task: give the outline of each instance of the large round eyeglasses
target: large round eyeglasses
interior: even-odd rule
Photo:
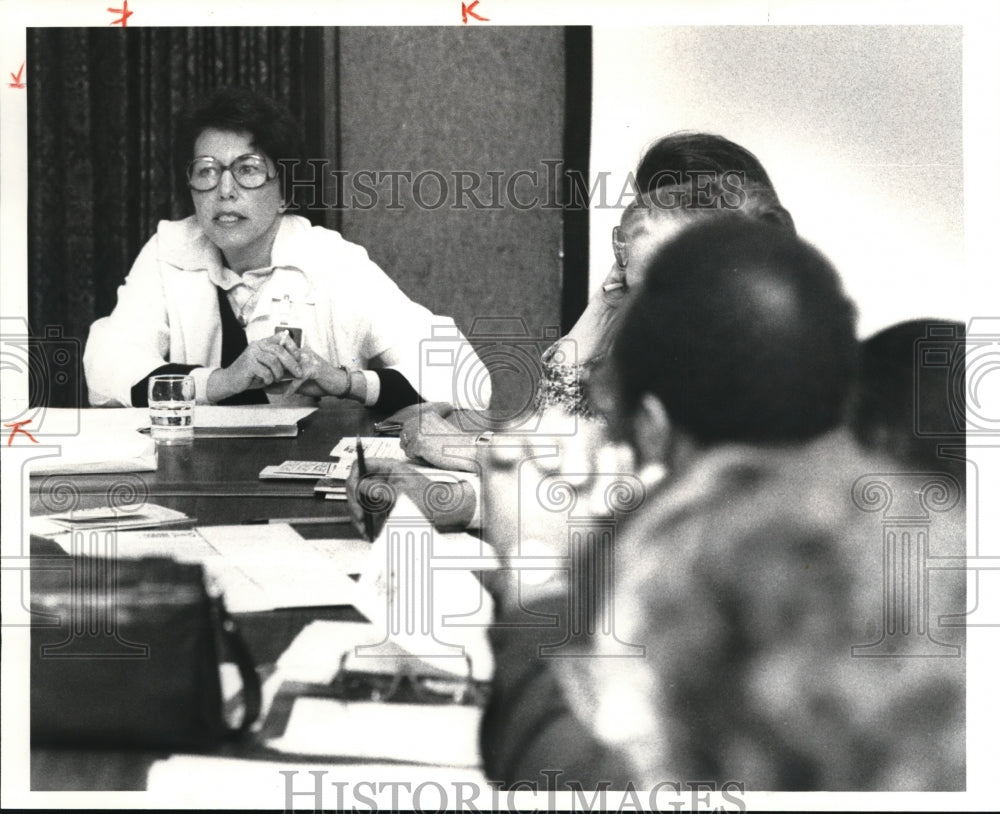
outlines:
[[[277,172],[272,173],[267,160],[263,156],[256,154],[245,154],[236,158],[228,165],[223,165],[215,158],[208,156],[195,157],[187,166],[187,177],[189,188],[198,191],[210,191],[217,187],[224,172],[228,170],[237,184],[246,189],[257,189],[277,176]]]

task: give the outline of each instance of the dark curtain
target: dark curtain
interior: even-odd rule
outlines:
[[[27,32],[28,98],[28,206],[29,320],[33,336],[67,337],[82,350],[91,322],[113,310],[117,290],[142,245],[152,236],[158,221],[188,214],[172,157],[175,117],[220,86],[237,85],[252,87],[282,102],[302,123],[306,155],[322,155],[322,38],[320,29],[300,28],[221,28],[31,29]],[[74,364],[69,381],[32,390],[33,402],[47,401],[50,407],[86,404],[82,371]],[[33,353],[48,352],[36,346]]]

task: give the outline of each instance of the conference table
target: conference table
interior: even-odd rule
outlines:
[[[265,518],[344,518],[348,504],[314,496],[313,481],[259,479],[262,467],[290,460],[327,460],[334,445],[344,436],[372,435],[376,415],[358,405],[333,401],[300,421],[296,437],[197,438],[192,446],[158,446],[156,472],[58,475],[31,477],[31,514],[52,512],[52,502],[61,487],[69,487],[80,508],[104,505],[111,495],[126,495],[187,513],[199,525],[235,525]],[[31,756],[31,787],[33,791],[138,790],[145,788],[150,767],[169,753],[146,749],[32,747]],[[315,620],[365,621],[363,616],[350,605],[234,614],[259,671],[272,664],[306,625]],[[250,738],[221,746],[214,754],[252,760],[283,760]],[[294,525],[302,537],[359,538],[351,524]],[[67,556],[52,541],[32,537],[32,557]]]
[[[299,433],[294,437],[197,438],[192,446],[157,446],[157,471],[102,474],[45,475],[31,478],[31,513],[57,510],[61,485],[66,483],[79,498],[80,509],[100,505],[111,496],[122,501],[146,499],[169,508],[183,511],[200,523],[210,525],[237,524],[261,517],[337,516],[345,514],[344,504],[315,499],[311,481],[261,480],[258,475],[264,466],[291,460],[328,460],[332,448],[343,436],[372,435],[376,415],[354,402],[337,403],[331,400],[299,422]]]

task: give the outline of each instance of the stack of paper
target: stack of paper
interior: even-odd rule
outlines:
[[[314,541],[304,539],[288,525],[281,524],[197,527],[188,530],[118,531],[110,542],[118,558],[170,557],[180,562],[200,563],[224,595],[227,607],[234,612],[266,611],[278,608],[349,605],[354,603],[355,582],[346,576],[345,561],[337,556],[335,541]],[[71,532],[51,538],[70,554],[81,547],[81,536],[90,536],[77,528]],[[350,547],[353,541],[343,541]]]
[[[427,521],[422,519],[418,508],[405,495],[400,497],[371,550],[369,565],[356,585],[354,604],[377,629],[382,639],[391,640],[408,652],[420,656],[437,667],[454,675],[466,676],[471,662],[474,679],[485,680],[493,676],[493,656],[485,634],[493,618],[493,599],[473,572],[497,569],[499,565],[494,549],[483,541],[464,533],[452,534],[439,532]]]
[[[320,697],[301,697],[296,699],[283,736],[267,742],[275,750],[297,754],[354,757],[361,759],[394,760],[460,767],[476,767],[480,765],[478,734],[482,712],[478,706],[455,704],[408,704],[367,701],[349,701]]]
[[[259,478],[263,480],[268,479],[314,480],[327,477],[333,464],[326,461],[304,461],[288,460],[279,465],[267,465],[259,472]]]
[[[57,445],[61,448],[57,456],[33,459],[29,464],[31,475],[74,474],[90,474],[156,471],[155,445],[152,439],[135,431],[144,423],[149,425],[148,411],[135,409],[67,409],[47,408],[44,415],[42,442],[46,444]]]
[[[199,437],[294,437],[298,431],[298,422],[315,411],[317,407],[286,407],[270,405],[226,406],[198,404],[194,411],[195,434]],[[64,411],[81,414],[84,425],[108,426],[135,431],[148,432],[150,426],[149,411],[145,408],[102,408],[84,410]],[[50,419],[48,411],[46,417],[47,426]]]
[[[409,469],[432,481],[454,483],[465,480],[478,487],[478,476],[473,473],[418,464],[407,456],[402,449],[398,438],[374,436],[358,438],[344,437],[333,449],[330,454],[333,461],[327,476],[317,481],[314,491],[325,493],[327,500],[346,500],[346,492],[344,484],[357,458],[357,442],[360,440],[366,458],[386,458],[408,464]]]
[[[357,443],[360,439],[366,457],[390,458],[394,460],[406,461],[407,457],[400,445],[398,438],[386,437],[367,437],[359,438],[344,437],[330,453],[332,460],[328,474],[316,483],[314,492],[324,494],[327,500],[347,501],[345,482],[357,457]]]
[[[442,810],[467,810],[495,810],[498,806],[496,789],[489,786],[479,768],[429,766],[403,763],[362,761],[350,762],[269,761],[198,755],[175,755],[153,764],[148,775],[146,796],[141,797],[150,807],[250,809],[285,806],[291,810],[293,801],[289,794],[295,794],[294,805],[319,810],[368,811],[387,810],[420,810],[432,806]],[[448,803],[432,797],[438,789],[444,789]],[[418,800],[413,791],[429,786]],[[451,801],[456,794],[462,795],[456,803]]]
[[[402,703],[391,700],[343,700],[329,690],[339,671],[429,677],[439,676],[442,682],[454,683],[450,673],[433,659],[420,659],[393,642],[375,625],[364,623],[316,621],[305,628],[282,655],[263,689],[265,710],[271,710],[271,704],[283,684],[290,682],[296,695],[287,722],[280,722],[280,710],[264,725],[265,731],[277,727],[278,736],[267,739],[268,747],[284,752],[304,755],[349,756],[370,759],[388,759],[443,765],[474,767],[479,765],[478,736],[481,709],[473,703]],[[478,681],[487,681],[489,675],[479,675]],[[458,676],[463,685],[468,675]]]
[[[43,443],[61,447],[57,456],[35,458],[29,463],[31,475],[84,474],[155,471],[157,467],[155,442],[148,435],[150,422],[147,408],[46,408],[40,436]],[[211,405],[196,405],[194,420],[196,437],[294,437],[298,431],[297,422],[315,411],[316,407],[285,407],[265,405],[230,407]]]
[[[267,746],[289,754],[360,757],[375,760],[395,760],[461,767],[481,765],[477,741],[482,709],[471,703],[419,703],[382,700],[344,700],[330,686],[338,672],[445,676],[451,687],[455,680],[488,682],[495,666],[486,633],[493,616],[493,601],[473,572],[499,567],[493,549],[483,542],[467,534],[443,534],[414,520],[420,513],[405,496],[400,498],[381,535],[372,546],[367,566],[356,587],[354,604],[370,620],[370,624],[317,621],[305,628],[278,661],[276,671],[265,683],[264,694],[268,707],[287,681],[305,695],[295,698],[287,721]],[[280,705],[275,706],[273,719],[264,723],[265,732],[275,726]],[[323,689],[308,693],[308,684]]]
[[[198,405],[195,409],[195,433],[197,437],[225,438],[230,437],[295,437],[298,432],[298,422],[315,411],[317,407],[286,407],[267,405],[238,406]]]
[[[53,530],[62,531],[69,529],[115,529],[119,530],[157,528],[176,525],[190,521],[190,517],[183,512],[150,503],[144,503],[134,508],[101,507],[86,509],[77,509],[67,512],[42,516],[32,519],[32,532],[49,537]]]
[[[327,477],[334,480],[346,480],[354,463],[357,459],[356,448],[357,441],[360,440],[366,458],[388,458],[401,461],[408,461],[407,457],[401,446],[398,438],[372,436],[358,439],[353,437],[344,437],[333,449],[329,455],[335,460]]]

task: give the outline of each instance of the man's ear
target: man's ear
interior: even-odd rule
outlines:
[[[647,393],[641,399],[634,417],[634,436],[641,464],[662,463],[665,459],[672,428],[668,414],[662,402],[654,395]]]

